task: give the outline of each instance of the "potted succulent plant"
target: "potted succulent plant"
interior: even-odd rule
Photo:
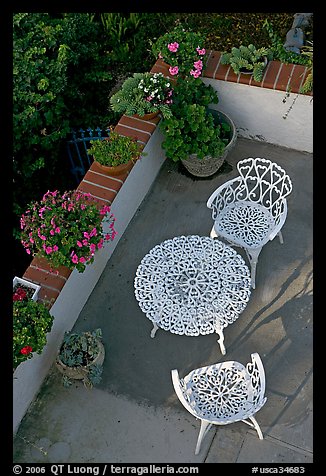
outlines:
[[[172,102],[173,88],[170,80],[161,73],[152,73],[147,72],[143,73],[134,73],[132,77],[127,78],[123,83],[120,89],[110,97],[110,101],[111,109],[115,112],[128,115],[132,115],[145,120],[148,120],[156,116],[160,113],[166,118],[170,116],[170,105]]]
[[[206,52],[204,47],[205,38],[202,34],[189,30],[183,28],[182,25],[178,25],[171,31],[166,33],[158,38],[151,46],[152,52],[156,59],[160,59],[168,65],[170,75],[175,76],[179,75],[187,77],[190,76],[197,78],[202,74]]]
[[[164,138],[162,145],[166,152],[166,156],[174,161],[180,161],[191,174],[200,177],[206,177],[215,174],[223,163],[227,154],[234,145],[237,137],[234,123],[226,114],[211,108],[210,105],[218,102],[217,92],[209,85],[205,85],[200,79],[180,78],[175,91],[175,100],[172,106],[172,117],[161,122],[160,127],[163,132]]]
[[[263,77],[263,73],[268,63],[272,56],[271,50],[265,47],[257,48],[252,44],[247,45],[249,46],[240,45],[240,48],[232,47],[230,52],[223,52],[221,56],[221,64],[225,65],[230,64],[233,70],[236,74],[244,73],[245,74],[252,74],[255,81],[260,82]]]
[[[56,362],[56,366],[63,376],[63,385],[68,387],[72,384],[72,380],[82,380],[84,384],[87,388],[91,388],[100,382],[103,369],[103,364],[105,356],[105,350],[102,341],[102,332],[100,328],[93,331],[79,332],[65,332],[64,338],[57,355]]]
[[[145,156],[146,154],[142,149],[135,138],[121,135],[114,131],[112,127],[110,129],[109,137],[102,140],[91,140],[90,143],[91,146],[88,150],[88,154],[92,156],[97,164],[106,174],[116,176],[131,170],[134,164],[141,156]]]
[[[56,268],[62,265],[72,270],[76,269],[80,272],[84,271],[87,265],[93,262],[95,253],[98,249],[102,248],[104,243],[113,240],[116,234],[114,227],[115,218],[107,205],[100,206],[97,200],[89,194],[78,191],[67,191],[62,194],[57,191],[52,192],[48,191],[39,202],[33,201],[20,219],[21,227],[21,242],[28,254],[46,258],[50,265]],[[108,224],[107,231],[103,229],[104,223]]]
[[[21,363],[33,357],[33,353],[41,354],[42,351],[47,342],[46,334],[50,332],[53,322],[53,317],[46,305],[38,301],[31,299],[26,293],[23,299],[20,292],[17,300],[17,290],[13,294],[13,368],[15,369]]]

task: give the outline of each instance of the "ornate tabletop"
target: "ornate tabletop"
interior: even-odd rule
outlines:
[[[176,334],[194,336],[203,335],[215,332],[219,334],[219,342],[222,353],[225,354],[223,329],[236,320],[245,308],[249,299],[251,286],[250,273],[242,256],[229,246],[218,240],[205,236],[192,235],[188,236],[179,236],[169,239],[154,247],[142,260],[137,269],[134,282],[135,296],[141,309],[152,322],[154,326],[150,337],[154,337],[158,327]]]

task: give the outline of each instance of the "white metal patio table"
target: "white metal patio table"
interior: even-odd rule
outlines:
[[[156,331],[160,328],[176,334],[192,336],[204,335],[216,332],[219,336],[218,342],[223,356],[226,352],[223,329],[234,322],[245,308],[249,300],[251,286],[250,271],[241,255],[232,248],[221,241],[207,236],[191,235],[187,236],[179,236],[166,240],[152,248],[141,261],[137,269],[134,281],[135,295],[141,309],[153,323],[151,338],[155,337]]]

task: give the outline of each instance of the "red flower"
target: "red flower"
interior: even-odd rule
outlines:
[[[26,355],[30,354],[32,351],[32,347],[30,346],[26,346],[20,350],[20,353]]]
[[[21,288],[18,288],[14,294],[13,295],[13,301],[22,301],[26,298],[27,294],[27,292]]]

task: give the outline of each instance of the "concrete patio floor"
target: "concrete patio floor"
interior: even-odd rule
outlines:
[[[37,397],[22,422],[14,440],[14,463],[21,463],[239,463],[313,463],[312,384],[313,374],[312,331],[312,271],[313,267],[312,204],[313,159],[311,154],[238,137],[237,143],[220,172],[208,179],[196,179],[188,175],[176,164],[167,161],[163,165],[151,189],[134,216],[76,322],[75,329],[80,331],[101,327],[106,353],[102,382],[90,391],[78,383],[67,389],[62,386],[60,373],[52,368]],[[211,193],[221,184],[237,175],[236,162],[246,157],[266,157],[282,166],[292,178],[293,190],[288,199],[288,216],[283,229],[284,245],[275,239],[263,248],[257,266],[256,284],[246,308],[237,321],[225,329],[226,356],[221,355],[216,335],[189,337],[158,330],[154,339],[149,336],[153,326],[140,309],[134,295],[133,283],[136,269],[144,255],[158,243],[178,235],[209,235],[212,221],[206,202]],[[237,360],[246,365],[252,352],[259,352],[265,368],[267,403],[256,415],[265,439],[259,440],[255,431],[241,422],[222,427],[213,426],[205,437],[199,455],[194,454],[200,423],[182,407],[174,392],[171,379],[171,369],[177,368],[181,376],[198,367],[226,360]],[[242,250],[236,250],[246,259]]]

